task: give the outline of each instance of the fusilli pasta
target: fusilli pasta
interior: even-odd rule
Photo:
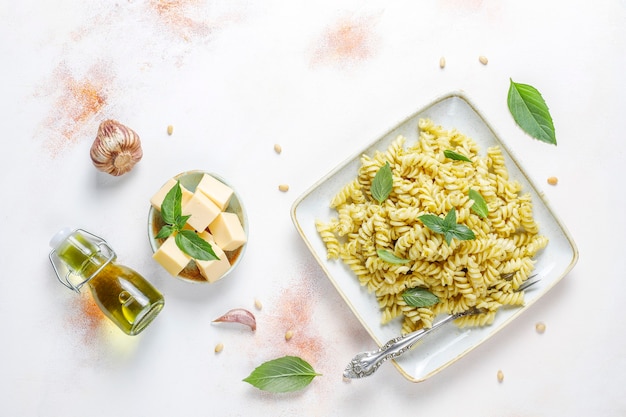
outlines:
[[[404,137],[398,136],[385,151],[363,156],[355,179],[343,187],[329,203],[338,215],[325,221],[316,220],[316,228],[326,247],[328,259],[342,261],[354,272],[359,283],[376,296],[384,324],[401,317],[403,333],[431,326],[437,314],[451,314],[480,307],[485,313],[461,317],[455,322],[460,326],[484,326],[492,323],[499,308],[504,305],[520,306],[524,304],[524,293],[516,291],[533,270],[535,255],[548,244],[547,238],[539,234],[539,227],[533,216],[533,208],[530,195],[522,192],[521,184],[509,178],[504,156],[499,147],[489,147],[483,157],[475,141],[455,130],[445,130],[428,118],[418,121],[419,141],[408,147]],[[458,224],[463,224],[473,231],[476,239],[446,241],[442,235],[427,228],[418,218],[424,214],[446,215],[453,207],[456,212]],[[378,203],[371,194],[371,186],[375,175],[388,162],[392,171],[393,187],[389,197],[382,203]],[[407,304],[401,295],[405,290],[417,287],[425,288],[440,299],[431,307],[415,307]],[[474,202],[468,195],[470,188],[480,193],[488,207],[488,217],[482,218],[472,210]],[[400,264],[389,263],[377,256],[377,249],[384,249],[408,262]],[[455,160],[444,156],[445,149],[469,158],[471,162]]]

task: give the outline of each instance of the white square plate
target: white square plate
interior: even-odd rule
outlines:
[[[505,157],[510,178],[518,180],[522,185],[522,190],[532,195],[534,215],[540,227],[540,233],[548,237],[548,246],[537,255],[535,272],[542,280],[526,293],[525,307],[500,309],[493,324],[485,327],[460,329],[453,324],[445,326],[429,335],[411,351],[394,361],[395,366],[409,381],[420,382],[435,374],[463,356],[510,323],[565,276],[574,266],[579,255],[573,240],[526,175],[521,166],[512,156],[471,102],[460,91],[443,96],[409,117],[377,140],[355,154],[320,180],[294,202],[291,212],[293,223],[306,244],[344,300],[372,337],[378,346],[399,335],[401,330],[399,321],[381,325],[381,314],[374,294],[368,293],[366,288],[361,286],[352,271],[339,260],[327,260],[325,246],[315,228],[316,219],[326,221],[331,217],[336,217],[336,212],[329,207],[330,201],[344,186],[356,177],[361,155],[366,154],[371,156],[377,150],[384,151],[399,134],[406,138],[406,147],[418,140],[418,119],[429,118],[445,129],[455,129],[475,140],[483,153],[491,146],[500,146]],[[374,350],[374,346],[363,346],[363,350]],[[351,358],[346,358],[347,365]]]

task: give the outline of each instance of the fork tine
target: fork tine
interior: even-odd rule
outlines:
[[[538,275],[536,274],[530,276],[527,280],[522,283],[517,290],[518,291],[522,291],[526,290],[541,280],[541,278],[536,276]]]
[[[500,278],[505,280],[510,281],[513,277],[515,274],[515,272],[508,272],[510,273],[505,273],[500,275]]]

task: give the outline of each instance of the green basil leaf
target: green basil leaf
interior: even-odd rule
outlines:
[[[170,189],[166,195],[161,205],[161,215],[164,222],[171,225],[175,224],[176,220],[181,214],[182,191],[180,187],[180,183],[177,181],[175,186]]]
[[[186,224],[187,220],[192,216],[190,215],[181,216],[183,215],[177,217],[175,221],[175,226],[177,229],[178,230],[182,230]]]
[[[446,240],[448,245],[453,237],[459,240],[472,240],[476,238],[474,232],[466,226],[458,223],[455,227],[446,232]]]
[[[456,224],[456,211],[454,207],[452,207],[447,214],[444,220],[444,226],[448,229],[454,228]]]
[[[383,261],[394,264],[402,264],[410,262],[409,260],[398,257],[394,254],[387,250],[383,249],[378,249],[377,252],[378,255]]]
[[[298,357],[292,356],[286,356],[263,363],[259,366],[247,377],[242,380],[257,388],[265,391],[276,392],[293,392],[305,388],[315,377],[321,375],[314,371],[313,367],[309,363]]]
[[[411,288],[403,292],[402,296],[404,300],[408,305],[420,308],[424,307],[428,307],[433,305],[439,302],[439,298],[435,295],[426,289],[419,287],[414,287],[416,288]]]
[[[541,94],[535,87],[525,84],[515,83],[511,78],[507,101],[508,107],[512,116],[519,127],[532,137],[544,142],[557,145],[553,121],[549,109]]]
[[[186,254],[197,260],[203,260],[207,261],[219,259],[208,242],[200,237],[192,230],[180,230],[176,236],[175,241],[178,247]]]
[[[388,162],[383,166],[379,169],[374,178],[371,185],[371,193],[374,198],[381,204],[390,194],[392,190],[393,186],[393,177],[391,168]]]
[[[157,239],[164,239],[168,237],[174,232],[174,228],[172,226],[168,225],[164,225],[160,230],[155,237]]]
[[[444,220],[436,215],[426,214],[418,217],[424,224],[427,227],[431,230],[437,233],[443,234],[446,242],[449,246],[453,238],[461,240],[470,240],[475,239],[475,234],[467,226],[458,224],[456,222],[456,212],[454,207],[449,210]]]
[[[450,159],[468,162],[473,162],[469,158],[463,155],[451,150],[444,150],[444,156]]]
[[[419,220],[428,228],[434,232],[439,233],[445,233],[446,229],[444,225],[444,219],[441,218],[435,215],[429,214],[425,214],[418,217]]]
[[[474,190],[470,188],[469,191],[469,198],[474,201],[474,202],[471,208],[479,217],[484,218],[488,217],[488,207],[483,197],[479,192]]]

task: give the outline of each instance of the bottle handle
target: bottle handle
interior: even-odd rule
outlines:
[[[115,259],[116,255],[114,251],[103,238],[86,231],[83,229],[76,229],[71,233],[81,232],[93,238],[98,249],[98,253],[103,253],[106,257],[105,262],[91,275],[76,284],[69,278],[72,276],[76,276],[59,258],[56,253],[56,247],[51,250],[49,257],[51,263],[58,280],[66,287],[78,293],[82,287],[84,285],[97,275],[109,264]]]

